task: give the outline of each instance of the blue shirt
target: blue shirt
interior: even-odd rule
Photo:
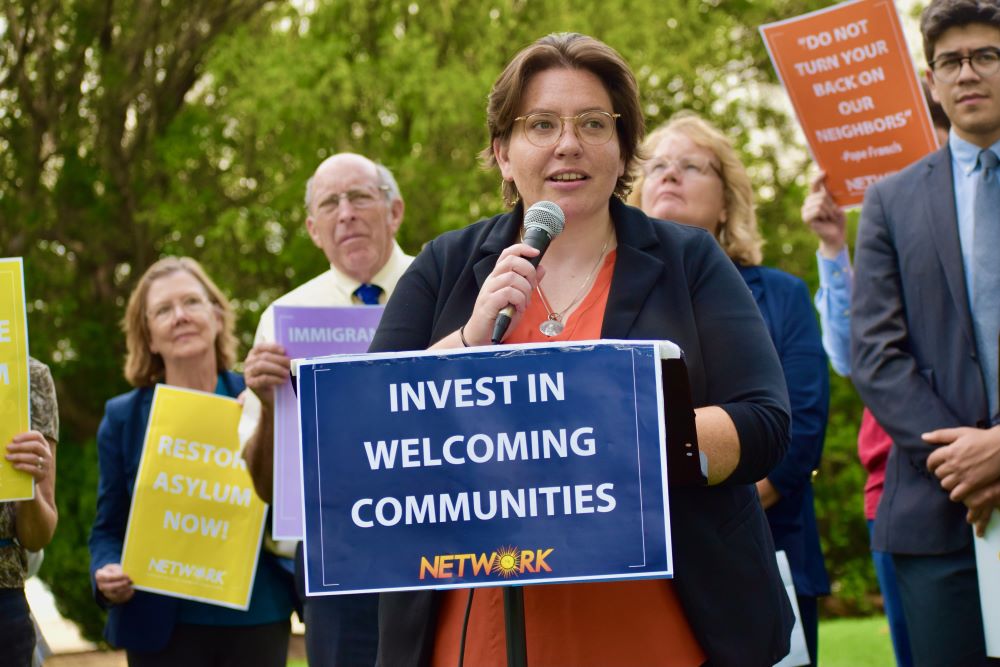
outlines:
[[[958,137],[952,130],[949,136],[949,145],[952,157],[953,178],[959,238],[967,286],[972,285],[973,267],[974,204],[976,195],[977,183],[980,177],[980,169],[978,165],[978,158],[981,148]],[[994,152],[1000,155],[1000,141],[990,146]],[[995,173],[994,178],[1000,178]],[[972,313],[974,319],[976,313]]]
[[[846,245],[834,259],[829,259],[817,252],[817,261],[819,272],[819,288],[813,300],[820,318],[823,347],[835,371],[840,375],[846,377],[850,375],[850,307],[853,273]]]
[[[949,146],[951,150],[954,189],[959,238],[971,314],[975,323],[978,314],[972,309],[971,290],[973,283],[974,213],[977,184],[980,178],[980,168],[978,164],[978,157],[982,148],[959,138],[952,129],[949,136]],[[984,369],[989,408],[993,423],[998,423],[998,389],[997,368],[995,363],[987,361]],[[996,358],[982,349],[978,350],[981,359]],[[989,147],[1000,156],[1000,140]],[[995,344],[995,337],[991,337],[984,345]],[[996,169],[993,175],[994,179],[1000,179],[998,174]]]

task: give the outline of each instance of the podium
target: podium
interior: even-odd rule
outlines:
[[[662,389],[664,398],[664,416],[667,434],[668,483],[675,486],[707,485],[707,467],[699,450],[689,380],[685,363],[681,357],[661,358]],[[528,667],[523,586],[506,586],[503,591],[505,636],[508,667]]]
[[[302,451],[307,595],[504,586],[509,664],[526,665],[522,584],[673,577],[667,484],[705,485],[705,472],[698,446],[686,370],[679,347],[662,341],[585,341],[460,349],[453,351],[354,355],[300,361],[297,368]]]

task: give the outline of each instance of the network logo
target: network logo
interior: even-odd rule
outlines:
[[[508,579],[528,573],[554,572],[549,562],[554,548],[532,549],[523,549],[513,546],[502,546],[491,552],[452,554],[440,554],[432,556],[421,556],[419,567],[419,579],[447,579],[493,577]]]

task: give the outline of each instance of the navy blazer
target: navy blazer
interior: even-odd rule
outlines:
[[[110,605],[97,589],[93,574],[101,567],[110,563],[120,563],[124,538],[148,420],[155,387],[140,387],[108,400],[98,432],[100,478],[98,490],[97,512],[89,540],[91,559],[90,570],[92,589],[99,604],[109,609],[104,638],[113,646],[130,650],[149,652],[161,650],[166,646],[173,632],[180,599],[142,591],[135,591],[133,598],[122,605]],[[245,387],[242,376],[226,371],[222,376],[228,395],[235,398]]]
[[[970,544],[972,535],[963,504],[950,501],[936,477],[927,470],[926,460],[933,447],[923,442],[920,434],[937,429],[962,426],[988,427],[989,414],[985,384],[978,360],[958,232],[950,150],[947,146],[867,188],[859,226],[851,314],[852,379],[862,399],[893,440],[886,471],[885,487],[875,521],[873,548],[894,553],[931,555],[957,551]]]
[[[824,563],[816,521],[811,473],[820,465],[829,410],[829,376],[828,363],[808,289],[802,280],[780,270],[757,266],[737,266],[759,307],[778,354],[789,393],[791,412],[791,440],[785,458],[766,476],[782,498],[765,512],[777,548],[786,552],[797,594],[812,597],[829,594],[830,588]]]
[[[672,487],[670,508],[676,589],[696,637],[714,665],[771,665],[787,654],[793,618],[788,599],[777,572],[773,542],[753,484],[770,472],[784,456],[788,438],[788,400],[781,369],[760,314],[734,266],[706,231],[652,219],[612,197],[610,207],[618,240],[617,257],[602,328],[604,339],[670,339],[684,350],[695,406],[719,405],[731,416],[740,438],[741,454],[737,468],[724,484],[710,487]],[[402,278],[389,301],[370,351],[421,350],[458,329],[469,317],[483,281],[493,269],[501,251],[515,241],[523,217],[520,206],[512,212],[442,235],[427,245]],[[381,594],[379,664],[383,667],[411,667],[428,664],[432,651],[439,595],[431,591]]]

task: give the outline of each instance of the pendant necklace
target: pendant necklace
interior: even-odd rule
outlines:
[[[611,238],[609,234],[595,264],[581,284],[570,304],[560,311],[554,312],[550,307],[540,287],[540,283],[536,285],[536,290],[548,315],[546,319],[541,322],[539,329],[542,334],[548,337],[555,337],[564,331],[564,324],[562,320],[566,313],[576,306],[585,294],[585,289],[601,265],[607,251]]]

